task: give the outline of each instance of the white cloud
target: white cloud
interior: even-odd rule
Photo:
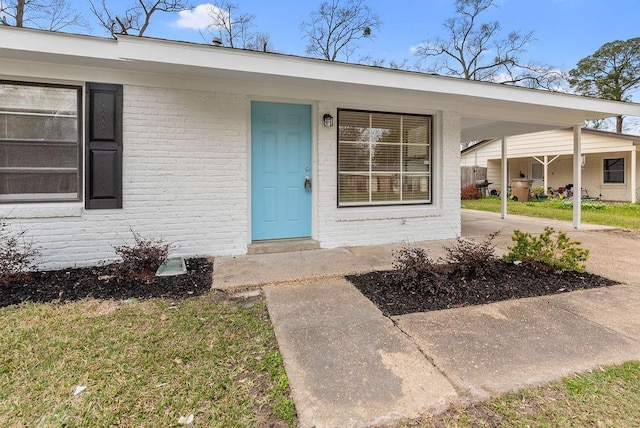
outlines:
[[[409,51],[410,53],[415,55],[416,54],[422,49],[424,48],[428,48],[429,46],[427,42],[424,42],[417,45],[411,46],[410,45]]]
[[[198,5],[193,9],[189,9],[178,12],[179,17],[172,25],[179,28],[184,28],[198,30],[204,30],[210,27],[214,20],[214,16],[218,13],[215,6],[208,3]]]

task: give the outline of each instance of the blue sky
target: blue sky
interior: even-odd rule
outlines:
[[[592,53],[603,44],[609,41],[640,36],[638,29],[640,25],[640,3],[636,0],[613,0],[606,2],[599,0],[496,0],[497,6],[485,13],[484,20],[498,20],[505,32],[513,30],[524,32],[533,31],[535,39],[525,54],[527,58],[567,70],[575,66],[578,60]],[[362,41],[359,53],[363,56],[368,54],[372,57],[400,61],[406,58],[412,63],[416,60],[410,49],[426,39],[436,36],[444,36],[442,22],[453,15],[453,0],[391,1],[369,0],[367,4],[379,14],[383,25],[373,40]],[[320,1],[286,1],[236,0],[241,11],[255,15],[255,30],[270,33],[274,47],[279,52],[305,56],[305,42],[300,31],[300,24],[319,5]],[[199,42],[204,41],[197,30],[176,27],[177,14],[156,14],[146,35],[163,38]],[[85,10],[91,25],[90,33],[97,35],[106,35],[88,11],[88,0],[72,0],[79,10]],[[108,0],[108,4],[116,7],[131,4],[134,0]],[[196,1],[195,5],[205,3]]]

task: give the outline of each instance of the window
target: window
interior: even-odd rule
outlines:
[[[80,199],[80,170],[81,160],[79,119],[81,88],[76,87],[6,82],[0,81],[0,202],[57,201],[74,201]]]
[[[603,159],[603,183],[608,184],[624,184],[625,180],[625,158],[613,158],[611,159]]]
[[[531,163],[531,179],[536,180],[543,180],[544,178],[544,166],[540,163],[536,161]]]
[[[384,205],[401,204],[422,204],[431,202],[431,160],[432,116],[425,116],[345,110],[338,110],[338,206]]]

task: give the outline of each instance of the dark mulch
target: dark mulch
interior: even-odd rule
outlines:
[[[396,271],[379,271],[346,277],[387,316],[403,315],[408,313],[421,312],[488,303],[518,298],[541,296],[584,289],[615,285],[617,282],[594,274],[573,272],[556,273],[542,269],[538,266],[524,263],[519,265],[498,261],[496,265],[496,270],[492,275],[481,278],[466,278],[454,273],[443,277],[437,287],[427,286],[420,290],[407,290],[400,282]]]
[[[198,296],[210,290],[212,283],[212,261],[202,258],[186,259],[187,273],[182,275],[163,277],[147,276],[149,277],[117,275],[119,265],[115,264],[95,267],[66,269],[28,273],[21,281],[0,286],[0,307],[27,302],[36,302],[40,303],[56,301],[67,302],[90,298],[119,300],[133,298],[139,299],[152,298],[160,298],[181,299]]]

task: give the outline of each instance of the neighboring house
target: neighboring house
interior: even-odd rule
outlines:
[[[637,151],[640,144],[640,136],[629,135],[589,129],[582,129],[582,154],[581,158],[582,178],[582,196],[589,196],[611,201],[637,201],[639,173]],[[543,186],[557,189],[573,183],[573,129],[561,129],[508,137],[506,141],[509,180],[520,178],[521,173],[526,179],[533,180],[532,186]],[[490,139],[463,149],[461,153],[461,166],[487,167],[487,180],[492,183],[488,188],[501,190],[501,139]],[[545,180],[545,161],[547,166],[547,175]]]
[[[0,26],[0,216],[41,246],[40,266],[48,268],[91,264],[114,258],[113,246],[131,240],[131,231],[175,243],[174,254],[188,256],[243,255],[256,241],[306,238],[325,248],[450,238],[460,235],[460,142],[563,128],[594,119],[621,114],[640,116],[640,105],[629,104],[423,74],[275,54],[120,35],[117,40]]]

